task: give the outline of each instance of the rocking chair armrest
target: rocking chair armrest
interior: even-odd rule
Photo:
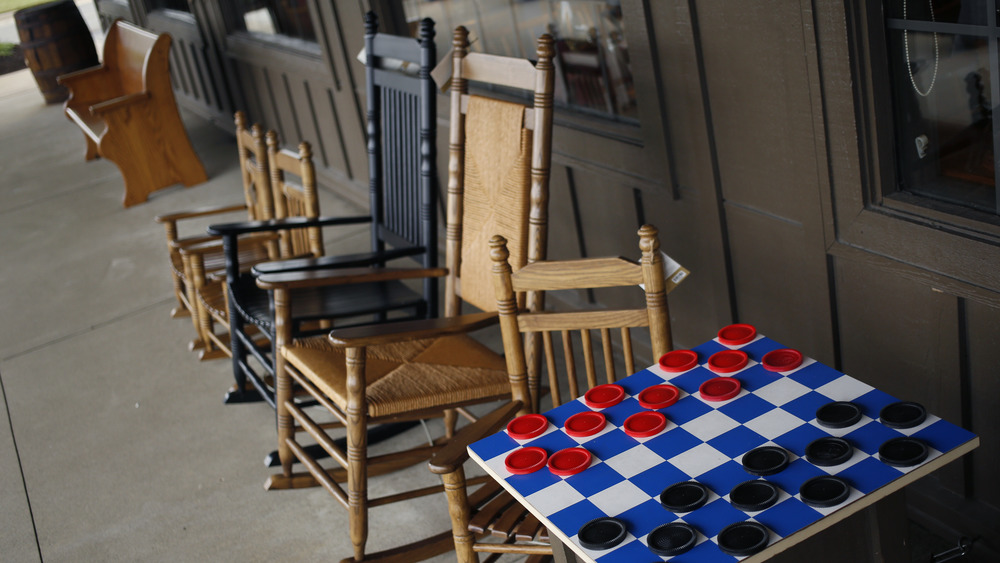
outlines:
[[[210,243],[216,243],[211,246],[217,249],[221,249],[222,246],[220,237],[208,235],[192,237],[170,241],[170,246],[171,248],[183,251],[190,248],[201,248]]]
[[[161,223],[175,223],[184,219],[197,218],[226,213],[241,211],[246,211],[247,208],[245,204],[232,205],[217,207],[206,207],[159,215],[154,218],[155,221]]]
[[[182,254],[191,255],[205,255],[220,252],[223,248],[220,237],[207,235],[205,237],[186,239],[178,244],[173,244],[172,246],[179,249]],[[279,233],[255,233],[254,235],[241,238],[240,243],[241,247],[259,245],[279,239]]]
[[[432,456],[428,464],[431,472],[440,475],[451,473],[460,468],[465,461],[469,459],[468,446],[475,442],[495,433],[505,424],[514,417],[523,405],[520,401],[511,401],[481,417],[475,422],[464,427],[439,450]]]
[[[233,223],[215,224],[208,227],[208,234],[223,236],[235,236],[243,234],[289,229],[346,225],[371,222],[371,216],[363,216],[333,217],[321,217],[313,219],[302,217],[292,217],[284,219],[278,219],[263,221],[250,221]]]
[[[350,268],[315,270],[302,270],[264,274],[257,277],[257,286],[266,290],[289,290],[328,286],[378,282],[435,277],[442,277],[447,275],[447,269],[441,268],[381,268],[358,267]]]
[[[335,329],[329,333],[329,341],[336,347],[355,348],[460,334],[478,330],[498,323],[499,318],[496,312],[482,312],[449,317],[385,323],[340,329]]]
[[[261,275],[291,271],[316,270],[380,265],[388,261],[420,254],[426,250],[422,246],[393,249],[389,249],[379,252],[365,252],[353,254],[335,255],[310,258],[277,260],[258,265],[254,270],[255,275]]]

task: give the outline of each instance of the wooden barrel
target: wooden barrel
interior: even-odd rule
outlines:
[[[14,16],[19,35],[21,49],[47,104],[62,102],[68,98],[69,92],[65,87],[58,84],[56,78],[60,75],[100,64],[92,35],[73,0],[61,0],[18,10]]]

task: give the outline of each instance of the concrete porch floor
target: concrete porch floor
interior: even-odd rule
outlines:
[[[222,395],[232,380],[228,360],[201,362],[186,347],[194,332],[188,319],[170,319],[173,297],[162,227],[152,219],[158,214],[242,200],[234,138],[200,118],[184,115],[189,134],[207,169],[210,181],[188,189],[178,186],[154,193],[148,203],[122,209],[123,183],[115,165],[104,161],[85,162],[83,135],[63,116],[60,104],[46,106],[29,70],[0,76],[0,123],[5,137],[0,155],[0,229],[3,295],[0,299],[0,421],[0,519],[0,561],[186,561],[337,560],[350,554],[346,512],[322,489],[267,492],[262,485],[272,470],[264,466],[262,457],[275,447],[274,414],[264,403],[223,406]],[[370,551],[449,529],[444,497],[435,496],[372,510]],[[396,491],[400,483],[439,483],[422,463],[410,469],[371,481],[375,493]],[[356,250],[368,245],[365,226],[343,228],[329,241],[328,252]],[[365,212],[327,188],[320,203],[325,214]],[[454,561],[453,553],[433,561]]]

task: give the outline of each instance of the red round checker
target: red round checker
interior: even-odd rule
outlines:
[[[653,436],[659,433],[666,427],[667,421],[666,417],[662,413],[651,411],[641,411],[628,417],[625,421],[623,427],[624,432],[630,436],[637,438],[644,438]]]
[[[765,369],[777,372],[783,372],[792,370],[800,366],[803,360],[803,355],[799,351],[792,349],[777,349],[765,354],[762,359],[762,364]]]
[[[561,450],[552,455],[549,459],[547,464],[549,469],[553,474],[561,476],[570,476],[578,473],[589,467],[592,457],[591,453],[586,449],[578,447]]]
[[[718,333],[719,342],[725,345],[732,346],[742,345],[750,342],[756,337],[757,333],[755,326],[747,324],[732,324],[721,329]]]
[[[708,364],[709,369],[717,373],[730,373],[738,371],[746,366],[749,360],[747,353],[739,350],[724,350],[714,354],[709,357]]]
[[[536,447],[528,447],[515,450],[506,456],[505,461],[505,467],[510,473],[519,475],[528,474],[538,470],[545,466],[548,456],[544,449]]]
[[[716,402],[725,401],[737,396],[741,390],[741,384],[739,380],[731,377],[719,377],[703,382],[698,390],[703,400]]]
[[[510,436],[517,440],[527,440],[539,436],[545,431],[548,426],[548,421],[543,415],[537,414],[529,414],[517,417],[510,421],[507,426],[507,430]]]
[[[646,388],[638,395],[639,404],[644,408],[654,410],[668,407],[676,403],[679,396],[679,392],[678,388],[672,385],[657,385]]]
[[[606,424],[606,418],[604,414],[598,412],[586,411],[571,415],[566,421],[564,427],[567,434],[574,437],[586,437],[596,434],[605,428]]]
[[[698,354],[691,350],[675,350],[663,355],[659,360],[659,364],[661,368],[668,372],[675,373],[683,372],[693,368],[698,364]]]
[[[619,403],[623,400],[625,393],[624,389],[620,386],[615,384],[604,384],[592,388],[584,395],[585,403],[592,408],[605,408],[613,406]]]

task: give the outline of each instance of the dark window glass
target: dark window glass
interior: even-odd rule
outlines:
[[[596,113],[633,119],[637,116],[635,95],[629,58],[625,26],[619,2],[615,0],[404,0],[405,14],[410,23],[429,16],[436,22],[438,53],[449,53],[451,40],[451,30],[462,24],[469,30],[473,50],[500,55],[533,59],[537,37],[548,31],[556,40],[556,55],[557,80],[555,98],[558,104]]]
[[[163,9],[167,9],[185,12],[190,12],[190,8],[187,0],[150,0],[150,6],[152,10]]]
[[[891,73],[898,175],[898,190],[919,196],[997,214],[995,131],[992,109],[998,102],[995,84],[998,64],[998,28],[996,18],[988,17],[986,1],[894,0],[887,4],[886,34]]]
[[[246,31],[270,35],[281,35],[311,41],[316,41],[316,36],[306,0],[236,0],[237,15]]]

